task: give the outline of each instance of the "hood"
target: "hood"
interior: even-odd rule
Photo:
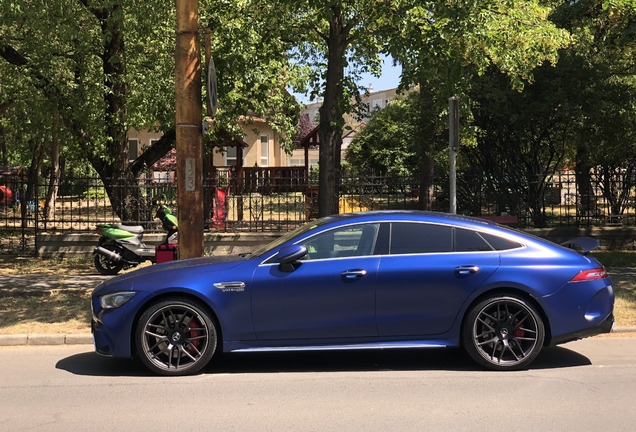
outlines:
[[[117,276],[104,283],[107,284],[116,284],[124,281],[128,279],[148,276],[157,277],[159,273],[166,271],[183,270],[191,270],[195,271],[201,269],[206,266],[214,266],[204,269],[207,271],[217,271],[229,269],[238,265],[246,260],[245,256],[237,255],[231,255],[229,256],[218,256],[177,260],[141,268],[128,273]]]

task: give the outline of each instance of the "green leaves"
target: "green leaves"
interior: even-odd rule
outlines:
[[[404,71],[402,87],[421,83],[422,78],[430,82],[445,82],[445,96],[462,92],[465,88],[466,79],[475,74],[481,74],[491,65],[495,65],[503,72],[509,75],[512,83],[517,88],[522,88],[524,81],[532,81],[532,70],[546,61],[556,63],[558,50],[568,45],[570,41],[568,33],[558,28],[548,20],[550,9],[532,0],[510,2],[503,0],[467,1],[448,0],[439,2],[405,1],[401,7],[401,12],[392,23],[399,31],[397,36],[388,35],[386,41],[387,50],[403,65]]]
[[[238,121],[250,122],[257,118],[264,120],[279,133],[284,149],[289,152],[293,150],[291,141],[295,134],[299,108],[285,88],[293,79],[295,67],[289,60],[287,52],[290,48],[290,41],[285,38],[295,32],[284,4],[257,0],[243,0],[233,1],[221,0],[208,3],[203,13],[212,32],[212,55],[217,71],[217,81],[219,96],[219,111],[215,120],[218,126],[227,130],[235,130]]]
[[[360,128],[353,141],[347,149],[346,160],[354,169],[366,172],[372,170],[378,174],[383,175],[389,174],[402,176],[407,175],[413,175],[417,172],[420,160],[422,156],[420,114],[422,110],[420,98],[418,92],[412,92],[405,96],[394,99],[383,109],[377,112],[365,127]],[[444,145],[443,138],[432,143],[431,147],[439,151]],[[439,122],[433,122],[440,126]],[[428,136],[424,139],[432,139]]]

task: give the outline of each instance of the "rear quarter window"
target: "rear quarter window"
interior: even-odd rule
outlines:
[[[493,251],[493,247],[481,236],[476,232],[464,229],[457,228],[455,231],[455,252],[460,252]]]
[[[496,250],[499,251],[520,248],[524,246],[519,243],[504,238],[489,234],[485,233],[479,233],[484,239],[486,241]]]

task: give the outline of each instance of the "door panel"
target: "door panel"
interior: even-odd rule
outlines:
[[[282,272],[277,265],[266,265],[258,267],[254,274],[252,286],[252,314],[257,340],[318,339],[377,336],[375,322],[375,285],[380,258],[372,256],[301,261],[293,272]]]
[[[395,336],[428,335],[444,333],[451,328],[465,299],[487,279],[499,266],[499,255],[495,251],[479,253],[453,253],[398,255],[383,256],[380,264],[377,281],[377,323],[379,336]]]

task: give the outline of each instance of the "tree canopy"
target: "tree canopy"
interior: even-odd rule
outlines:
[[[462,102],[461,119],[474,122],[463,143],[484,143],[504,130],[521,130],[524,114],[517,104],[527,104],[527,109],[554,131],[555,124],[563,125],[560,139],[567,144],[563,158],[571,158],[583,174],[598,160],[615,167],[622,163],[620,146],[633,139],[636,9],[632,0],[583,0],[575,2],[527,0],[512,2],[501,0],[458,1],[382,0],[199,0],[201,27],[212,29],[212,53],[218,70],[219,110],[215,123],[216,130],[239,134],[238,123],[262,118],[279,132],[285,149],[291,151],[297,123],[298,106],[285,88],[323,98],[320,113],[320,215],[337,212],[341,145],[346,113],[356,113],[362,90],[357,84],[362,72],[380,73],[380,54],[389,54],[402,65],[401,89],[416,89],[419,101],[410,96],[376,119],[407,145],[401,166],[409,166],[419,157],[424,206],[430,205],[435,163],[445,131],[447,98],[457,94]],[[0,147],[3,159],[41,167],[58,144],[63,158],[82,159],[103,178],[109,193],[128,193],[112,179],[120,174],[126,183],[134,182],[137,175],[173,145],[174,93],[175,4],[166,0],[74,0],[16,0],[0,3]],[[131,128],[163,130],[165,137],[131,164],[128,160],[126,132]],[[370,123],[360,138],[373,136],[386,143],[390,136]],[[509,114],[489,111],[510,103]],[[377,151],[388,161],[390,153],[376,144]],[[396,131],[393,120],[401,120],[405,130]],[[527,134],[516,146],[531,140]]]

